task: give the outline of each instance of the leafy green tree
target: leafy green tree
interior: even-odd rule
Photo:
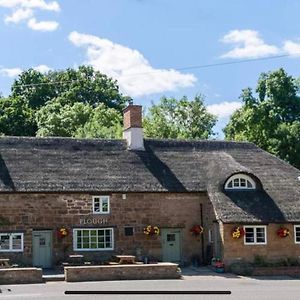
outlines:
[[[121,112],[124,107],[128,97],[124,97],[120,92],[116,81],[99,72],[94,70],[91,66],[80,66],[77,70],[70,68],[59,71],[49,71],[48,73],[44,74],[32,69],[22,72],[12,85],[12,96],[16,97],[17,96],[22,97],[28,101],[30,107],[36,109],[43,106],[46,102],[59,97],[62,104],[72,105],[76,102],[80,102],[85,104],[89,104],[93,106],[103,103],[110,108],[114,108]]]
[[[0,98],[0,135],[17,136],[30,136],[35,135],[36,129],[36,125],[34,117],[34,111],[29,107],[27,102],[23,99],[19,97],[9,97],[7,98]]]
[[[102,103],[95,108],[91,105],[77,102],[72,105],[67,104],[63,105],[59,98],[49,102],[38,111],[36,115],[38,128],[37,135],[40,136],[58,136],[69,137],[92,138],[111,138],[120,137],[121,129],[121,115],[116,109],[108,108]]]
[[[25,135],[35,136],[36,134],[44,136],[76,136],[76,129],[79,136],[102,137],[111,137],[120,135],[120,121],[119,116],[129,99],[121,94],[116,81],[99,72],[88,66],[80,66],[77,70],[69,68],[69,69],[57,71],[50,71],[45,74],[33,69],[22,72],[12,85],[12,89],[11,96],[6,99],[0,97],[1,107],[0,116],[1,122],[0,134],[5,135],[14,135],[18,136]],[[110,129],[109,125],[108,116],[116,114],[112,117],[114,123]],[[103,118],[103,121],[96,120],[96,114]],[[113,108],[112,112],[109,108]],[[104,112],[107,108],[108,112]]]
[[[179,100],[171,98],[162,97],[157,105],[152,104],[147,115],[145,117],[143,123],[145,135],[149,137],[160,138],[174,138],[197,139],[206,139],[213,135],[212,129],[216,122],[216,117],[208,112],[203,103],[203,96],[196,96],[194,100],[189,101],[186,96]]]
[[[299,168],[300,166],[299,144],[300,136],[300,107],[299,86],[294,78],[288,75],[283,69],[267,73],[262,73],[259,78],[256,90],[257,97],[253,96],[252,90],[248,88],[242,91],[241,99],[244,103],[242,107],[233,114],[229,122],[224,129],[225,138],[241,141],[249,141],[254,143],[263,149],[278,156]]]

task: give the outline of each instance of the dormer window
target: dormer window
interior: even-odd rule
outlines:
[[[244,174],[236,174],[232,176],[226,181],[225,188],[225,190],[230,190],[239,189],[239,190],[243,189],[252,190],[256,189],[256,185],[253,179],[250,177]]]

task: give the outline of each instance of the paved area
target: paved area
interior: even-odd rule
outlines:
[[[275,300],[295,300],[300,299],[300,280],[293,279],[288,277],[261,277],[253,278],[237,276],[230,274],[222,274],[216,273],[206,268],[189,268],[183,270],[183,280],[177,280],[122,281],[83,282],[79,283],[53,282],[48,282],[44,284],[14,285],[1,286],[0,300],[5,300],[22,299],[26,300],[33,299],[53,300],[72,299],[101,299],[105,300],[114,299],[146,299],[164,300],[189,299],[223,299],[246,300],[250,299]],[[197,291],[230,291],[231,295],[181,295],[131,295],[102,295],[98,294],[90,295],[65,295],[65,291],[73,291],[82,292],[91,291],[95,292],[104,291],[147,291],[151,293],[151,291],[180,292],[178,293]]]

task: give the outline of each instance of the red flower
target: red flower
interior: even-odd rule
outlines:
[[[190,230],[191,233],[195,235],[199,235],[203,233],[203,227],[199,225],[194,225]]]
[[[277,235],[280,237],[285,237],[289,236],[290,233],[288,228],[287,228],[282,227],[277,230]]]

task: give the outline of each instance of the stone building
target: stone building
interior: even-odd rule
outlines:
[[[116,254],[134,254],[141,259],[145,258],[186,263],[194,262],[207,263],[214,257],[221,257],[227,265],[238,259],[253,260],[256,254],[272,259],[291,257],[298,258],[300,254],[300,171],[281,160],[250,143],[219,141],[160,140],[143,138],[140,106],[131,105],[124,110],[124,140],[112,140],[57,138],[0,137],[0,258],[7,257],[16,262],[48,268],[66,260],[69,254],[83,254],[86,260],[103,261]],[[144,229],[150,226],[159,228],[159,234],[145,234]]]

